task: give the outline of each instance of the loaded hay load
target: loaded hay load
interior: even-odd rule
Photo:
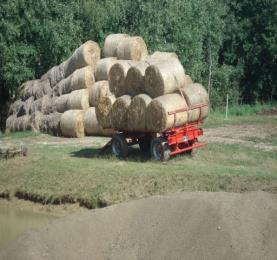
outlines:
[[[116,55],[118,59],[123,60],[129,60],[140,61],[144,59],[148,56],[148,52],[147,47],[144,41],[141,37],[137,36],[132,36],[134,37],[126,37],[121,39],[117,47],[116,51]]]
[[[96,106],[96,113],[97,119],[99,123],[103,128],[104,129],[109,128],[113,128],[112,119],[112,113],[113,105],[116,100],[115,96],[113,95],[109,96],[105,96],[101,98]]]
[[[82,109],[84,110],[88,108],[89,106],[89,101],[88,90],[86,89],[79,89],[81,90],[76,90],[71,92],[69,95],[66,105],[67,105],[67,109]]]
[[[127,91],[129,95],[134,96],[145,92],[144,84],[144,80],[145,72],[146,68],[150,65],[149,62],[142,61],[140,62],[130,67],[130,68],[127,73],[126,78],[125,84],[127,87]]]
[[[131,37],[127,34],[111,34],[106,37],[104,45],[103,52],[104,57],[116,57],[116,51],[118,46],[120,42],[120,41],[126,38]]]
[[[108,80],[108,78],[109,72],[112,66],[116,63],[117,59],[116,57],[107,57],[109,58],[104,58],[98,61],[96,66],[95,77],[96,81]]]
[[[66,137],[84,137],[84,111],[82,110],[68,110],[62,114],[60,124],[62,134]]]
[[[188,111],[180,112],[175,114],[171,112],[173,112],[182,109],[188,108],[186,101],[180,94],[174,93],[172,94],[167,94],[156,98],[151,101],[147,108],[146,113],[146,122],[147,130],[154,132],[160,133],[165,131],[171,128],[180,126],[188,122]]]
[[[179,59],[178,58],[178,57],[176,53],[172,52],[165,52],[155,51],[154,53],[145,59],[146,61],[149,60],[167,60],[173,58]]]
[[[146,110],[148,106],[152,100],[148,95],[144,94],[139,94],[133,98],[130,105],[128,109],[128,128],[129,130],[138,131],[145,131],[146,129]]]
[[[185,80],[183,88],[184,87],[185,87],[193,83],[192,79],[189,75],[185,74]]]
[[[184,69],[182,65],[178,59],[167,59],[169,60],[164,60],[154,64],[148,67],[145,72],[145,87],[146,93],[150,95],[153,98],[167,94],[172,93],[177,90],[183,87],[185,82],[185,73]]]
[[[113,105],[112,110],[112,124],[113,128],[115,128],[123,130],[128,129],[128,109],[131,103],[131,99],[132,99],[130,95],[124,95],[118,98],[117,98]]]
[[[209,109],[208,107],[209,103],[209,99],[208,94],[206,90],[201,84],[196,83],[188,85],[180,90],[182,93],[190,109],[188,115],[189,116],[188,121],[191,122],[205,119],[208,115]],[[192,109],[196,106],[200,106],[198,105],[206,105],[200,108]]]
[[[89,93],[89,102],[90,106],[97,106],[98,103],[100,99],[106,96],[108,96],[112,95],[111,90],[110,92],[109,82],[104,80],[102,81],[98,81],[96,82],[88,89]]]
[[[111,92],[115,94],[116,97],[121,96],[127,93],[128,92],[125,79],[126,79],[127,73],[130,68],[135,65],[135,62],[130,60],[118,60],[111,68],[109,74],[109,83],[111,91]]]

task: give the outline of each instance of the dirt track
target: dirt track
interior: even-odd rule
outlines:
[[[30,232],[22,236],[0,255],[0,259],[129,259],[255,259],[277,259],[277,195],[260,192],[240,194],[222,193],[194,192],[177,194],[173,196],[157,196],[146,199],[140,200],[74,215],[55,221],[41,230]]]

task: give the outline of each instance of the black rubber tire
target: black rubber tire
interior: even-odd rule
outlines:
[[[169,160],[170,158],[170,150],[166,141],[164,138],[159,137],[154,139],[151,142],[151,155],[154,160],[165,161]]]
[[[141,153],[149,155],[150,153],[151,143],[151,139],[147,138],[140,138],[138,142]]]
[[[128,156],[129,150],[128,144],[126,140],[124,135],[120,134],[114,134],[112,138],[112,144],[111,142],[112,152],[115,156],[124,158]]]

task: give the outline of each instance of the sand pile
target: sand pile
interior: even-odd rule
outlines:
[[[242,194],[226,193],[193,192],[189,193],[182,193],[171,196],[158,196],[90,211],[82,214],[77,214],[55,221],[41,230],[29,232],[19,238],[6,249],[0,253],[0,259],[82,259],[124,259],[128,260],[137,259],[242,259],[276,259],[277,253],[277,195],[263,192],[254,192]]]

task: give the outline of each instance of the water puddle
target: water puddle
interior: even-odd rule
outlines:
[[[15,208],[8,205],[0,205],[0,248],[2,248],[6,245],[11,241],[15,239],[21,234],[25,231],[35,228],[41,227],[46,224],[50,221],[57,218],[57,217],[43,213],[35,213],[31,211],[15,209]]]

